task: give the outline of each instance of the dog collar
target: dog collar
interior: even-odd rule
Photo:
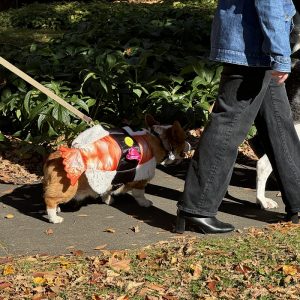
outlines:
[[[166,152],[166,154],[163,159],[162,163],[166,161],[167,159],[171,160],[175,160],[174,150],[173,147],[169,141],[167,141],[167,142],[169,149],[166,149],[166,147],[163,140],[162,140],[160,136],[156,131],[151,128],[150,133],[154,135],[159,138],[160,141],[162,145]]]

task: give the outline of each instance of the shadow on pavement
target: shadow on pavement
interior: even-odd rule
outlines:
[[[115,201],[112,206],[126,214],[131,216],[140,221],[142,221],[150,226],[159,228],[168,231],[173,231],[174,229],[176,219],[174,215],[167,212],[157,207],[153,206],[147,208],[143,207],[140,207],[132,196],[128,194],[116,197]]]
[[[46,216],[45,206],[43,198],[43,191],[42,184],[33,184],[31,185],[24,185],[16,188],[10,193],[0,197],[0,201],[5,205],[12,207],[22,214],[27,215],[40,220],[48,222],[48,218],[44,217]],[[65,204],[61,204],[60,206],[63,212],[73,212],[78,211],[81,207],[96,203],[98,204],[102,204],[101,200],[97,199],[88,198],[80,202],[73,200]]]
[[[48,222],[45,216],[45,205],[43,199],[42,184],[36,184],[34,185],[26,185],[16,188],[9,194],[0,197],[0,201],[4,204],[15,208],[22,214]],[[137,219],[143,221],[151,226],[158,227],[164,230],[172,231],[175,223],[175,216],[157,207],[144,208],[139,206],[133,198],[128,194],[117,196],[113,206],[128,215],[131,215]],[[235,198],[227,193],[225,198],[220,207],[219,211],[245,218],[271,223],[276,222],[284,215],[278,212],[261,210],[257,205],[252,202],[246,200]],[[255,170],[241,167],[235,167],[230,185],[239,186],[237,187],[255,189]],[[174,207],[176,207],[176,203],[181,196],[181,192],[172,188],[149,184],[146,189],[146,193],[170,200],[174,203]],[[91,199],[89,198],[82,202],[72,201],[61,206],[63,212],[71,212],[78,211],[82,206],[96,203],[101,205],[101,199]],[[188,160],[179,165],[168,167],[159,167],[159,169],[170,175],[183,179],[188,165]]]
[[[257,204],[249,201],[236,198],[227,193],[219,209],[219,211],[232,215],[234,215],[245,218],[263,222],[270,223],[276,223],[282,219],[283,219],[284,215],[283,213],[261,209]]]
[[[24,185],[16,188],[10,193],[0,197],[0,201],[5,205],[13,207],[18,210],[22,214],[27,215],[42,220],[47,220],[42,216],[45,212],[45,208],[42,196],[43,195],[42,188],[42,184],[35,184],[31,185]]]

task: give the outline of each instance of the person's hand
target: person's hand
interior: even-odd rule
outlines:
[[[287,78],[288,78],[289,74],[289,73],[277,71],[272,71],[272,73],[271,74],[274,79],[277,80],[277,83],[280,84],[284,83]]]

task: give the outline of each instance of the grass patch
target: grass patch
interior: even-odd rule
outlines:
[[[300,292],[300,226],[284,223],[270,226],[260,229],[252,228],[242,233],[236,233],[230,236],[201,238],[185,236],[169,241],[163,242],[140,249],[124,251],[112,251],[102,250],[100,255],[94,256],[86,256],[80,251],[73,251],[71,255],[59,256],[0,257],[0,272],[2,276],[0,282],[1,295],[8,299],[13,299],[17,296],[21,299],[82,299],[173,299],[298,299]]]

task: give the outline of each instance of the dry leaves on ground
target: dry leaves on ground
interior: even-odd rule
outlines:
[[[266,227],[258,231],[251,228],[241,234],[219,238],[205,239],[188,236],[175,237],[172,241],[164,241],[141,249],[113,251],[105,250],[105,245],[97,246],[97,256],[87,256],[80,250],[72,250],[71,255],[59,256],[52,256],[40,255],[25,257],[6,257],[0,258],[0,299],[35,299],[150,299],[162,300],[207,299],[297,299],[300,294],[300,267],[299,256],[300,226],[287,223],[283,223]]]

